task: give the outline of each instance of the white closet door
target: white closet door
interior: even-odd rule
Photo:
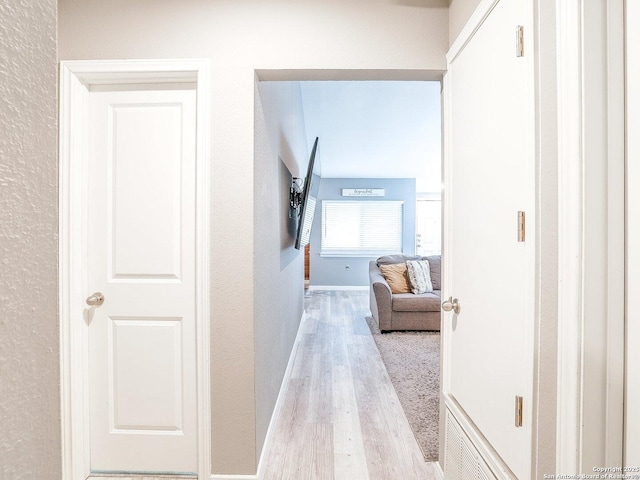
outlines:
[[[443,312],[443,329],[448,339],[448,354],[445,358],[445,393],[453,397],[516,476],[522,480],[531,479],[531,436],[532,344],[534,292],[535,214],[532,198],[535,184],[532,133],[534,128],[531,89],[533,46],[525,42],[525,57],[516,56],[516,27],[527,23],[526,2],[521,0],[500,0],[450,65],[447,76],[448,90],[448,153],[445,165],[450,191],[445,191],[447,234],[443,264],[452,286],[447,294],[459,299],[461,309],[459,314]],[[525,212],[527,228],[525,242],[518,239],[518,211]],[[523,396],[523,426],[515,426],[516,396]]]
[[[195,279],[195,163],[196,93],[193,87],[163,89],[157,85],[150,89],[140,86],[123,89],[95,88],[90,92],[89,155],[87,194],[87,295],[97,292],[104,294],[104,303],[90,311],[89,346],[91,472],[197,472]]]

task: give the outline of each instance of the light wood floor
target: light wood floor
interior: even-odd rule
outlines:
[[[365,320],[365,316],[369,314],[368,291],[313,291],[307,293],[305,303],[307,315],[294,361],[291,377],[266,464],[264,480],[304,480],[321,479],[350,480],[427,480],[436,479],[433,464],[426,463],[408,423]]]

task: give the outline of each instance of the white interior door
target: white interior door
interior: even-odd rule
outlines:
[[[626,128],[627,148],[627,253],[627,302],[625,404],[625,425],[624,462],[626,466],[632,468],[640,466],[640,305],[637,300],[640,294],[640,140],[638,134],[640,130],[640,92],[638,88],[640,84],[640,2],[633,0],[626,0],[626,110],[627,124]]]
[[[501,0],[450,64],[447,76],[448,90],[448,153],[445,167],[450,188],[445,194],[447,218],[444,265],[449,276],[447,294],[460,299],[460,314],[443,313],[443,328],[447,337],[448,353],[444,358],[445,390],[460,406],[512,472],[521,480],[531,479],[531,421],[533,301],[534,297],[534,213],[532,197],[534,189],[532,138],[533,126],[529,76],[533,47],[525,42],[525,57],[516,56],[516,26],[523,25],[527,33],[526,1],[518,0]],[[516,396],[522,396],[524,409],[523,426],[515,427]],[[518,239],[518,211],[526,212],[525,242]]]
[[[197,473],[196,345],[195,302],[196,94],[195,85],[136,87],[92,87],[89,96],[89,110],[86,239],[87,295],[97,292],[104,294],[104,303],[89,310],[89,363],[90,459],[92,472],[162,472]]]

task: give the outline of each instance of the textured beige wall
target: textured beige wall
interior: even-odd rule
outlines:
[[[211,293],[212,459],[214,473],[252,474],[256,472],[258,446],[263,442],[264,414],[260,415],[262,427],[256,425],[256,375],[282,377],[282,361],[274,363],[272,373],[255,368],[255,348],[264,341],[254,337],[259,331],[254,328],[254,267],[256,255],[253,238],[273,238],[254,224],[254,145],[255,69],[285,69],[444,70],[448,23],[447,7],[430,8],[423,2],[399,2],[395,0],[248,0],[240,2],[236,0],[60,0],[59,5],[59,59],[154,58],[202,57],[211,59],[212,73],[211,124],[211,197],[212,287]],[[273,343],[273,355],[286,359],[289,346],[285,343]],[[274,324],[261,325],[263,332],[279,326],[275,315],[270,317]],[[289,275],[298,275],[294,267]],[[276,250],[278,246],[264,245]]]
[[[0,5],[0,315],[0,475],[1,480],[54,479],[61,477],[60,439],[59,362],[57,291],[57,129],[56,0],[1,0]]]
[[[451,0],[449,10],[448,36],[449,38],[449,46],[451,46],[464,27],[467,22],[479,4],[481,0]]]

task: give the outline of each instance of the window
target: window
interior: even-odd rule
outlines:
[[[441,224],[441,211],[442,205],[440,200],[422,199],[418,199],[416,213],[416,254],[424,256],[435,255],[441,253],[441,237],[442,233]]]
[[[326,255],[372,256],[391,253],[402,253],[403,201],[330,201],[324,200],[322,204],[322,225],[321,254]]]

